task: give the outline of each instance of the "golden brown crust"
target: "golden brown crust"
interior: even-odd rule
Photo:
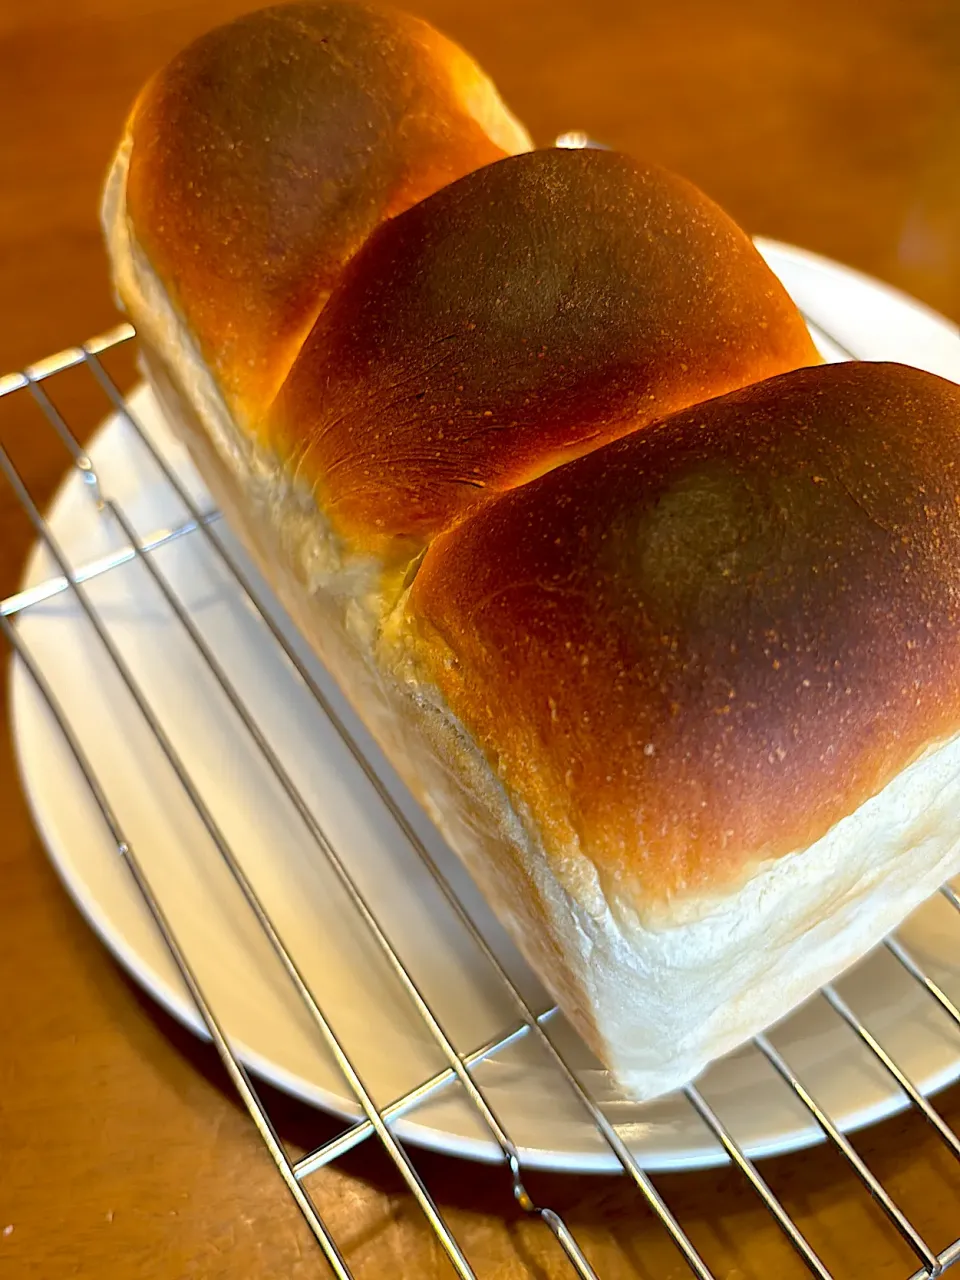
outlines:
[[[468,171],[526,145],[526,137],[501,105],[487,79],[462,51],[416,18],[371,6],[331,0],[278,6],[245,16],[208,33],[179,55],[148,85],[134,111],[126,200],[136,239],[180,309],[229,399],[249,409],[271,397],[345,262],[378,223]]]
[[[598,450],[496,500],[430,546],[410,591],[403,625],[411,629],[420,677],[438,688],[514,794],[527,804],[555,853],[584,848],[608,888],[622,887],[645,903],[735,883],[760,860],[805,848],[877,792],[921,752],[960,728],[960,388],[929,375],[898,365],[844,364],[797,371],[698,406]]]
[[[611,152],[550,150],[518,155],[469,174],[380,228],[353,259],[310,335],[279,396],[273,423],[282,456],[294,454],[303,474],[317,481],[320,504],[340,530],[364,549],[386,554],[391,539],[424,541],[478,503],[561,462],[684,406],[819,359],[798,311],[744,233],[702,193],[678,176]]]

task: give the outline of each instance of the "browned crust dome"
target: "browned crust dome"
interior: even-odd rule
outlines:
[[[431,545],[410,591],[406,613],[422,678],[435,684],[515,796],[527,803],[555,852],[583,847],[608,881],[628,885],[647,901],[733,883],[759,860],[805,848],[880,789],[928,746],[954,735],[960,726],[960,388],[927,374],[898,365],[843,364],[796,371],[698,406],[581,458],[496,500]]]
[[[385,555],[391,539],[424,541],[473,506],[565,460],[684,406],[819,359],[798,311],[745,234],[709,199],[682,178],[611,152],[548,150],[518,155],[472,173],[379,228],[353,259],[301,351],[279,398],[273,419],[281,456],[302,456],[301,473],[317,481],[319,502],[339,530],[361,546]]]
[[[170,291],[228,397],[262,402],[272,396],[347,259],[380,222],[456,178],[527,144],[522,131],[499,103],[490,83],[463,52],[418,19],[377,7],[333,1],[291,4],[258,11],[209,32],[177,56],[148,86],[137,104],[131,126],[133,143],[126,194],[136,238],[165,287]]]

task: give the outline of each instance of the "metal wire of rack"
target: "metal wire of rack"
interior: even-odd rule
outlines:
[[[273,617],[246,570],[219,529],[217,513],[202,510],[136,419],[100,356],[135,339],[134,329],[126,325],[0,379],[0,397],[30,396],[82,475],[105,520],[113,521],[126,542],[121,550],[96,562],[73,568],[4,446],[0,443],[0,471],[58,569],[57,574],[0,602],[0,628],[46,704],[82,774],[111,839],[159,929],[217,1051],[287,1187],[314,1235],[333,1275],[346,1280],[353,1273],[304,1183],[307,1177],[373,1137],[378,1140],[409,1189],[457,1275],[469,1279],[475,1272],[392,1126],[448,1085],[458,1083],[502,1157],[511,1197],[552,1233],[577,1277],[600,1280],[564,1219],[549,1206],[536,1203],[526,1188],[522,1157],[476,1077],[475,1068],[524,1037],[535,1037],[552,1064],[559,1086],[572,1094],[698,1280],[714,1276],[660,1191],[602,1108],[581,1083],[550,1031],[555,1009],[533,1010],[445,879],[432,856]],[[33,607],[61,592],[69,592],[96,635],[242,893],[321,1037],[336,1061],[364,1117],[295,1162],[289,1157],[252,1077],[238,1057],[121,824],[73,726],[15,621]],[[447,1064],[387,1106],[378,1106],[324,1013],[321,999],[310,987],[156,715],[86,589],[87,581],[139,560],[240,720],[325,860],[329,863]],[[510,998],[517,1020],[506,1033],[465,1053],[456,1047],[302,795],[258,727],[244,701],[152,554],[160,547],[179,537],[203,538],[256,611],[377,792],[396,823],[398,838],[408,841]],[[123,507],[102,490],[93,462],[47,392],[50,381],[72,368],[86,369],[114,410],[125,417],[190,516],[182,525],[152,537],[139,536]],[[960,1258],[960,1237],[938,1252],[927,1242],[766,1034],[753,1041],[920,1263],[908,1280],[939,1276]],[[811,1274],[827,1280],[833,1277],[758,1168],[696,1085],[685,1089],[689,1103],[757,1195]],[[960,1138],[832,985],[821,994],[955,1157],[960,1161]],[[960,1009],[897,937],[885,942],[889,953],[959,1029]],[[958,913],[960,898],[948,886],[940,892]],[[854,358],[836,340],[821,332],[843,358]]]

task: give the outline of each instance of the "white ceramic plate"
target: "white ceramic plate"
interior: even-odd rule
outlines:
[[[334,876],[141,565],[132,561],[90,580],[89,594],[377,1102],[385,1105],[444,1067],[443,1059]],[[28,609],[20,628],[67,710],[131,841],[236,1050],[255,1072],[303,1099],[351,1117],[358,1109],[197,817],[69,592]],[[194,532],[155,551],[156,559],[320,821],[459,1050],[467,1052],[516,1026],[515,1014],[495,975],[407,844],[369,783],[204,538]],[[23,780],[41,833],[66,886],[96,931],[142,985],[189,1027],[202,1031],[167,951],[111,841],[76,767],[25,671],[15,662],[12,673],[14,726]],[[862,358],[896,358],[960,380],[960,334],[944,320],[883,286],[801,251],[763,242],[761,249],[809,318]],[[619,1167],[541,1048],[528,1036],[477,1069],[477,1079],[529,1165],[584,1171]],[[841,980],[839,990],[922,1089],[933,1091],[960,1075],[960,1037],[930,997],[882,949]],[[773,1030],[772,1038],[821,1104],[847,1130],[901,1109],[906,1099],[820,996]],[[642,1107],[621,1099],[578,1038],[556,1017],[549,1029],[645,1166],[656,1169],[701,1167],[726,1158],[685,1099],[676,1095]],[[748,1152],[762,1154],[796,1149],[821,1137],[810,1117],[755,1049],[747,1047],[709,1069],[701,1089]],[[118,499],[142,537],[182,525],[186,514],[126,422],[109,418],[91,449],[105,494]],[[549,1003],[455,861],[386,765],[323,673],[310,665],[529,1001],[539,1010]],[[450,1087],[396,1122],[396,1131],[409,1141],[480,1160],[498,1158],[499,1151],[457,1087]],[[126,544],[74,471],[52,507],[51,524],[75,567],[87,565]],[[903,938],[946,991],[960,999],[960,917],[939,897],[923,907],[901,932]],[[208,501],[186,458],[167,433],[148,391],[140,389],[130,404],[200,502]],[[48,555],[39,549],[29,565],[29,584],[54,576]]]

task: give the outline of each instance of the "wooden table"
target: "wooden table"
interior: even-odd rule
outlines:
[[[419,10],[471,48],[497,77],[505,96],[542,142],[570,126],[685,171],[753,231],[805,245],[891,280],[960,320],[960,6],[953,0],[808,0],[803,6],[760,0],[484,0],[420,0]],[[0,770],[4,823],[0,857],[0,1277],[291,1280],[325,1274],[323,1263],[212,1054],[161,1014],[123,977],[69,903],[45,858],[20,795],[10,746],[5,740]],[[147,73],[191,35],[238,10],[233,0],[2,0],[0,21],[0,366],[10,369],[110,326],[114,321],[96,220],[97,188],[126,108]],[[410,1200],[379,1153],[364,1147],[313,1180],[311,1188],[358,1277],[421,1280],[452,1274]],[[820,1149],[764,1165],[765,1175],[836,1275],[872,1280],[907,1276],[914,1262],[836,1156]],[[504,1172],[418,1155],[417,1162],[481,1276],[545,1279],[569,1274],[547,1230],[513,1205]],[[776,1277],[806,1274],[753,1194],[730,1170],[658,1179],[661,1189],[719,1277]],[[533,1192],[564,1212],[603,1277],[683,1277],[686,1267],[625,1179],[533,1178]],[[856,1144],[935,1248],[960,1236],[960,1181],[956,1164],[920,1120],[907,1116],[868,1132]],[[15,414],[5,419],[4,435],[38,497],[48,496],[65,464],[53,442]],[[0,593],[12,591],[30,538],[24,519],[5,498],[0,506]],[[296,1148],[334,1133],[335,1122],[270,1094],[283,1137]],[[87,391],[77,391],[70,410],[91,427],[97,410]],[[939,1100],[947,1120],[960,1132],[960,1090]]]

